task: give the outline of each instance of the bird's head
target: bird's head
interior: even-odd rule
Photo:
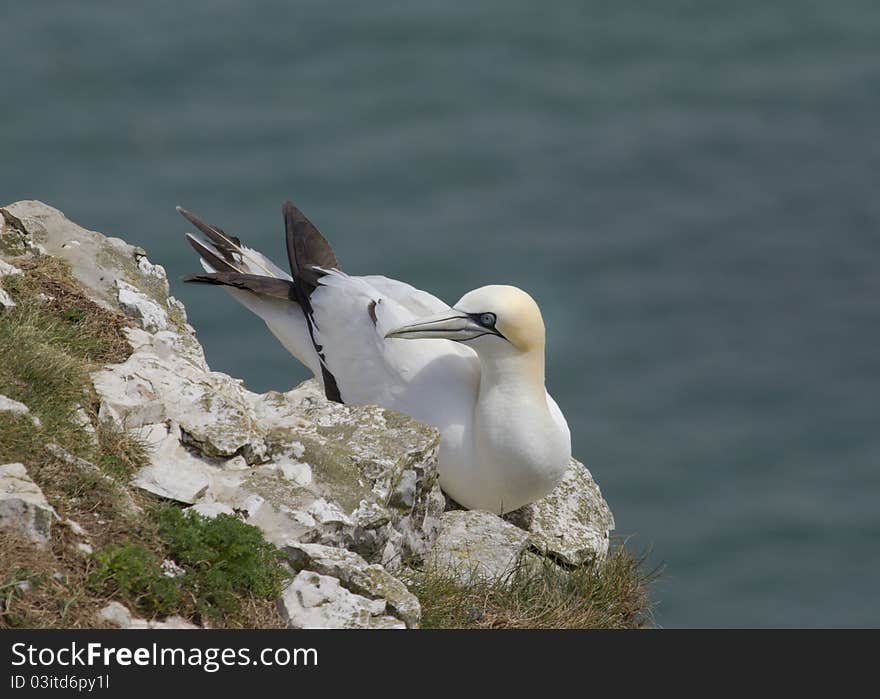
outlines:
[[[543,352],[545,341],[545,327],[539,307],[529,294],[513,286],[501,285],[491,285],[482,287],[467,293],[448,311],[420,319],[394,329],[386,334],[385,338],[418,339],[432,338],[452,340],[465,343],[479,351],[491,351],[506,352],[512,350],[524,353]]]

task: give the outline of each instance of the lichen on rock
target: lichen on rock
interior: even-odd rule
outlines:
[[[516,567],[528,544],[529,535],[518,527],[489,512],[456,510],[444,513],[439,534],[427,562],[430,568],[456,579],[465,584],[476,579],[486,579],[499,580],[510,574]]]
[[[585,466],[573,458],[559,486],[541,500],[507,515],[506,519],[529,532],[529,543],[537,551],[570,566],[579,566],[591,561],[602,561],[608,554],[610,532],[615,528],[613,516],[598,486]]]
[[[381,629],[406,629],[405,623],[386,613],[386,602],[381,599],[370,599],[352,592],[343,586],[338,578],[303,569],[287,586],[278,601],[279,610],[290,628],[297,629],[322,628]]]
[[[359,555],[346,549],[313,544],[291,542],[282,548],[296,570],[311,570],[321,574],[335,577],[351,591],[372,599],[384,599],[389,610],[410,628],[418,627],[420,616],[420,607],[418,599],[410,592],[403,583],[385,570],[381,565],[369,564]]]

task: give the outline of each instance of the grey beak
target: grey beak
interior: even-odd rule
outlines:
[[[454,309],[431,316],[425,317],[411,323],[400,326],[385,334],[385,338],[414,339],[447,339],[457,341],[466,341],[492,332],[476,322],[468,315]]]

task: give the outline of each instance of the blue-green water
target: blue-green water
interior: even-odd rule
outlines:
[[[566,2],[190,2],[114,3],[6,2],[0,32],[0,203],[38,197],[83,225],[143,245],[169,272],[174,293],[184,301],[213,367],[244,378],[253,390],[286,389],[305,376],[258,321],[214,289],[184,287],[179,279],[197,268],[173,208],[179,202],[283,261],[280,204],[293,199],[332,241],[346,270],[399,277],[451,301],[485,282],[511,282],[532,291],[544,308],[549,334],[549,385],[572,425],[576,453],[589,464],[634,548],[650,547],[667,572],[655,591],[658,622],[665,626],[880,626],[880,351],[880,5],[875,0],[828,2]]]

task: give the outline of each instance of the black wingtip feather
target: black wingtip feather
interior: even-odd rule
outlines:
[[[228,262],[234,262],[234,254],[238,252],[241,246],[240,238],[226,234],[221,228],[212,225],[204,221],[197,216],[182,207],[177,206],[176,210],[211,241]]]
[[[258,275],[236,273],[220,272],[189,275],[182,280],[186,283],[193,283],[228,286],[249,291],[260,296],[287,300],[295,303],[296,299],[293,281]]]
[[[320,232],[292,202],[286,201],[282,208],[285,226],[285,234],[289,261],[293,277],[303,281],[308,288],[309,293],[317,286],[318,280],[324,275],[315,267],[339,269],[339,264],[332,247]]]
[[[186,239],[196,252],[214,269],[219,272],[239,272],[241,271],[228,260],[219,256],[209,247],[190,234],[186,234]]]
[[[223,258],[195,238],[188,235],[187,239],[193,247],[217,272],[191,275],[184,278],[184,282],[191,283],[229,286],[250,291],[259,295],[285,299],[299,304],[306,318],[313,345],[321,360],[321,371],[326,397],[332,401],[343,403],[340,391],[335,378],[325,365],[324,356],[314,337],[312,311],[309,297],[323,274],[317,267],[329,269],[339,269],[339,264],[331,245],[292,202],[286,201],[282,208],[285,225],[285,235],[290,266],[294,281],[284,280],[241,273],[233,264],[240,247],[239,239],[225,234],[222,230],[205,222],[182,207],[177,206],[176,210],[208,238]]]
[[[292,276],[296,280],[294,286],[298,301],[306,317],[312,342],[321,361],[322,378],[326,397],[332,401],[342,403],[341,394],[334,376],[327,367],[322,349],[315,340],[313,318],[310,297],[323,273],[314,267],[333,268],[339,269],[339,264],[331,246],[318,230],[292,202],[287,201],[281,206],[285,225],[285,239]]]

